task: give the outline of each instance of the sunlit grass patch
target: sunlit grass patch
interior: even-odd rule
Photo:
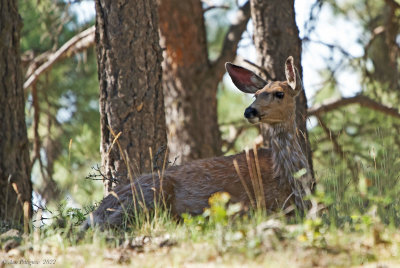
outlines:
[[[367,265],[395,267],[400,265],[400,235],[398,231],[400,215],[399,186],[400,163],[399,152],[390,148],[386,140],[377,139],[376,143],[381,145],[372,147],[369,153],[370,157],[361,161],[356,159],[360,166],[356,180],[352,178],[345,164],[333,151],[326,150],[316,151],[314,165],[318,182],[316,190],[309,198],[318,204],[318,213],[304,216],[267,212],[254,205],[255,209],[243,210],[240,204],[231,203],[229,193],[217,193],[209,199],[210,206],[200,215],[183,214],[181,220],[174,217],[162,202],[156,202],[151,210],[142,209],[133,213],[126,213],[123,224],[117,228],[91,228],[82,234],[80,224],[90,211],[70,207],[66,202],[61,202],[56,211],[52,211],[53,223],[41,225],[34,222],[31,234],[25,236],[20,233],[12,237],[0,237],[0,259],[15,260],[25,259],[30,260],[55,260],[55,267],[69,267],[82,266],[89,267],[110,266],[151,267],[285,267],[363,267]]]
[[[286,217],[257,211],[239,215],[237,204],[229,204],[229,195],[222,193],[212,197],[209,208],[201,215],[196,216],[184,215],[180,222],[173,218],[168,214],[159,213],[149,218],[144,218],[140,225],[134,226],[130,225],[125,229],[109,229],[101,230],[97,228],[87,230],[83,235],[79,233],[78,214],[60,213],[67,223],[62,227],[53,225],[36,228],[30,236],[21,236],[21,245],[6,252],[2,250],[0,254],[3,259],[56,259],[56,267],[85,266],[90,267],[124,265],[134,267],[167,267],[171,266],[208,267],[302,267],[321,266],[346,267],[364,265],[370,263],[384,263],[399,264],[400,244],[400,236],[395,227],[389,227],[380,221],[367,215],[353,216],[353,220],[340,228],[330,225],[320,217],[313,219],[306,219],[295,224],[287,224]]]

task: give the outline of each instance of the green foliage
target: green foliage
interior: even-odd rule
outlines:
[[[329,205],[328,213],[332,221],[340,225],[353,213],[365,213],[373,206],[378,206],[378,213],[385,223],[395,223],[397,227],[400,223],[399,213],[400,205],[398,197],[400,193],[399,177],[400,173],[400,155],[394,140],[396,130],[385,128],[375,128],[368,124],[364,124],[358,128],[354,120],[349,119],[350,115],[345,115],[337,110],[332,116],[330,125],[332,129],[339,128],[334,131],[335,139],[343,149],[339,155],[332,147],[332,139],[325,133],[321,133],[321,128],[316,128],[311,131],[311,136],[321,136],[317,139],[312,139],[313,146],[319,146],[314,152],[314,166],[318,182],[325,188],[325,195],[336,202]],[[354,116],[355,120],[362,120],[364,114],[371,118],[381,116],[382,121],[386,120],[383,115],[372,115],[370,111],[363,110],[363,115]],[[348,127],[340,129],[341,121],[349,120]]]
[[[55,259],[58,266],[76,266],[80,263],[100,265],[111,264],[158,267],[173,263],[176,266],[191,263],[202,265],[223,265],[236,266],[241,265],[266,267],[329,266],[349,267],[355,265],[363,265],[377,261],[394,261],[399,252],[400,238],[394,228],[383,228],[379,217],[372,210],[363,215],[353,215],[350,222],[341,228],[336,228],[328,223],[323,217],[308,218],[296,224],[285,223],[285,218],[276,215],[268,216],[260,211],[251,212],[241,215],[237,215],[240,205],[230,203],[230,196],[225,193],[217,193],[209,199],[210,207],[200,216],[183,215],[183,221],[176,221],[169,213],[162,209],[146,219],[146,211],[135,215],[144,218],[139,225],[131,225],[125,228],[99,230],[95,228],[82,233],[79,228],[79,224],[88,212],[83,210],[69,207],[67,202],[61,202],[56,211],[51,213],[53,224],[41,225],[35,222],[31,234],[23,236],[15,230],[0,235],[0,244],[14,249],[9,254],[0,249],[0,255],[13,260],[14,252],[18,252],[18,258],[35,259],[39,257]],[[320,188],[315,196],[321,204],[325,199],[324,193]],[[47,216],[50,212],[43,212]]]
[[[100,162],[99,148],[100,140],[97,69],[95,54],[93,48],[58,62],[52,66],[51,70],[41,75],[34,86],[37,91],[37,105],[34,105],[35,97],[32,93],[32,88],[28,89],[27,118],[28,134],[33,147],[36,139],[40,147],[38,150],[40,161],[36,160],[33,169],[32,178],[35,190],[48,201],[63,199],[67,196],[73,196],[73,201],[83,204],[92,202],[101,197],[102,187],[101,183],[96,183],[84,179],[90,171],[90,167]],[[34,58],[43,53],[52,53],[72,37],[88,26],[78,24],[75,15],[69,12],[69,6],[65,2],[45,0],[41,1],[29,0],[31,1],[20,1],[19,10],[24,23],[21,35],[21,52],[29,58]],[[38,116],[37,138],[34,129],[35,111]],[[31,150],[31,156],[37,154]],[[47,185],[52,185],[49,190]]]
[[[70,207],[67,203],[67,199],[60,201],[58,205],[57,204],[57,208],[54,212],[46,211],[44,212],[50,212],[51,218],[50,217],[51,222],[52,223],[48,226],[45,226],[45,230],[48,227],[50,228],[48,229],[65,228],[70,228],[73,226],[78,226],[85,220],[89,213],[85,213],[82,209]]]
[[[11,235],[21,255],[29,259],[32,249],[35,257],[48,254],[61,258],[66,266],[81,266],[86,262],[96,263],[109,261],[106,256],[115,254],[120,257],[112,261],[112,266],[130,261],[137,266],[180,266],[188,263],[248,265],[268,267],[319,266],[338,266],[347,267],[399,256],[400,240],[397,229],[400,225],[400,124],[398,120],[365,108],[350,106],[325,114],[320,118],[329,128],[328,132],[320,124],[310,129],[309,136],[312,145],[317,188],[311,199],[319,204],[321,209],[314,217],[296,218],[286,218],[254,211],[238,216],[240,205],[230,203],[229,194],[219,193],[210,198],[210,207],[200,215],[182,215],[183,221],[176,221],[167,210],[156,204],[155,210],[126,215],[124,223],[120,230],[104,230],[90,229],[82,236],[78,227],[90,211],[70,206],[89,203],[100,199],[102,185],[84,179],[94,164],[100,162],[99,141],[98,85],[95,52],[90,50],[59,62],[36,83],[38,94],[40,117],[38,129],[41,143],[40,156],[43,166],[36,162],[33,173],[35,191],[41,191],[51,177],[61,189],[60,201],[50,207],[54,212],[44,211],[44,216],[52,219],[52,224],[41,225],[37,220],[31,235]],[[22,30],[21,49],[23,54],[36,56],[47,51],[53,51],[86,26],[78,24],[73,14],[68,14],[65,1],[38,0],[20,1],[19,9],[25,25]],[[388,82],[387,51],[384,37],[373,41],[365,58],[346,59],[347,68],[361,75],[363,94],[389,106],[398,107],[400,93]],[[228,155],[252,146],[259,132],[258,128],[245,122],[242,112],[252,100],[240,92],[234,92],[221,83],[218,93],[218,113],[223,139],[227,141],[223,149]],[[364,46],[369,40],[371,30],[386,23],[387,7],[383,1],[347,0],[343,1],[323,1],[332,7],[336,15],[352,20],[365,30],[359,40]],[[235,6],[233,1],[228,1],[229,10],[214,9],[206,13],[207,36],[210,60],[217,58],[229,22],[227,18]],[[330,98],[339,98],[337,77],[329,70],[320,70],[320,76],[325,82],[315,96],[313,104],[319,104]],[[34,139],[33,95],[27,90],[27,121],[30,140]],[[11,240],[6,236],[0,236],[1,256],[5,256],[5,243]],[[249,127],[238,133],[243,126]]]
[[[398,119],[385,114],[355,105],[351,105],[333,111],[320,116],[318,124],[308,131],[313,152],[314,169],[324,197],[330,200],[326,210],[323,215],[323,219],[332,224],[341,227],[354,222],[356,217],[362,217],[372,211],[386,224],[400,225],[399,211],[400,177],[400,142],[398,135],[400,128],[400,123]],[[316,94],[314,100],[314,104],[321,104],[327,99],[340,97],[337,87],[339,83],[345,83],[348,81],[338,81],[335,72],[340,67],[361,77],[362,94],[378,102],[390,107],[398,108],[400,97],[398,89],[400,82],[398,74],[399,59],[392,61],[395,49],[390,42],[397,37],[400,24],[398,8],[394,13],[390,12],[392,7],[384,2],[360,0],[328,1],[322,3],[333,10],[335,18],[341,18],[359,27],[361,33],[358,39],[359,44],[365,49],[363,57],[353,57],[344,53],[339,56],[342,66],[330,66],[325,70],[320,70],[320,74],[324,83]],[[376,34],[382,27],[386,29],[397,29],[397,33],[388,31]]]
[[[321,222],[339,227],[352,224],[375,208],[375,214],[385,223],[400,226],[399,182],[400,170],[399,150],[400,142],[398,135],[400,125],[398,120],[358,106],[349,106],[321,116],[331,132],[327,134],[320,124],[310,130],[310,139],[314,153],[314,166],[319,185],[315,197],[327,207],[318,220],[304,223],[307,230],[315,230],[320,234]],[[95,52],[90,50],[59,62],[47,73],[40,78],[36,85],[38,93],[40,117],[38,130],[41,141],[40,155],[44,168],[40,168],[37,161],[34,167],[33,178],[35,190],[43,189],[49,178],[53,178],[62,191],[61,198],[68,196],[73,198],[72,202],[82,204],[100,200],[102,184],[82,179],[91,171],[89,167],[101,161],[98,151],[99,139],[98,88]],[[66,4],[62,2],[30,0],[20,2],[20,12],[24,22],[22,31],[21,48],[23,53],[31,53],[35,56],[46,51],[53,51],[86,26],[79,25],[73,14],[68,14]],[[251,147],[259,132],[258,127],[250,125],[243,119],[243,112],[252,99],[239,92],[234,92],[221,83],[218,93],[218,115],[223,139],[228,142],[222,146],[227,154],[236,153],[246,147]],[[383,79],[376,79],[385,67],[384,40],[378,39],[371,44],[366,59],[349,59],[347,68],[362,75],[362,93],[389,106],[398,107],[399,94]],[[385,6],[380,2],[354,0],[350,1],[325,1],[332,7],[336,15],[352,19],[367,32],[385,23]],[[205,13],[210,60],[218,56],[229,21],[227,17],[236,7],[233,1],[218,3],[228,5],[230,9],[215,9]],[[231,214],[225,209],[226,204],[217,202],[203,215],[196,217],[184,216],[186,224],[202,230],[231,225]],[[325,82],[314,98],[314,103],[319,104],[327,99],[339,97],[336,78],[329,70],[321,70],[320,75]],[[30,140],[34,139],[32,94],[28,91],[27,121]],[[154,228],[158,217],[143,216],[138,225],[148,231]],[[360,36],[360,42],[364,44],[369,40]],[[340,148],[335,148],[334,139]],[[68,211],[66,216],[76,212]]]
[[[183,214],[182,217],[186,225],[191,227],[195,226],[195,229],[204,231],[209,228],[222,227],[226,227],[232,222],[233,216],[240,212],[242,208],[240,204],[229,204],[230,199],[230,195],[226,192],[220,193],[218,192],[211,196],[209,200],[210,207],[204,210],[203,214],[196,216],[192,216],[188,214]]]
[[[230,22],[227,15],[231,12],[237,8],[235,3],[233,0],[223,1],[218,0],[212,2],[216,5],[223,5],[229,8],[226,9],[224,8],[221,9],[219,8],[209,10],[205,14],[205,22],[207,38],[208,49],[208,53],[210,60],[214,60],[218,57],[221,50],[223,44],[223,40],[230,24]]]
[[[217,96],[218,100],[218,116],[222,137],[227,143],[223,145],[223,151],[227,154],[233,154],[241,151],[245,148],[252,148],[256,137],[259,135],[259,126],[249,124],[244,118],[243,113],[247,106],[251,103],[252,99],[247,95],[235,89],[228,88],[224,83],[220,83],[220,84]],[[228,144],[232,142],[232,145]]]
[[[198,242],[206,240],[214,240],[216,243],[216,250],[221,253],[232,251],[245,254],[251,257],[259,255],[262,249],[262,238],[255,230],[260,222],[260,220],[265,220],[264,215],[261,211],[255,212],[245,216],[239,214],[242,210],[241,204],[237,203],[230,203],[230,194],[225,193],[217,193],[210,197],[209,201],[210,207],[204,210],[203,214],[195,216],[187,214],[182,215],[185,227],[192,240]]]
[[[208,217],[211,224],[226,226],[228,223],[229,218],[241,211],[242,208],[240,204],[227,204],[230,200],[230,195],[225,192],[221,193],[216,193],[210,197],[209,201],[210,207],[204,210],[203,216]]]
[[[322,219],[318,217],[314,219],[306,219],[300,229],[297,238],[298,241],[309,244],[310,246],[321,247],[326,247],[327,243],[326,242],[325,235],[323,235],[327,232],[328,226],[324,224]]]

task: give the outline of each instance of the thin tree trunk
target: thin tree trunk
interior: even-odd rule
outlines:
[[[285,81],[284,64],[288,56],[292,55],[295,60],[295,64],[302,78],[301,55],[301,43],[297,26],[295,22],[294,0],[250,0],[251,4],[251,12],[254,28],[254,42],[258,55],[257,64],[266,70],[269,75],[268,79]],[[301,146],[307,157],[312,174],[313,173],[312,156],[306,127],[307,105],[307,101],[304,90],[297,98],[296,122]],[[268,133],[264,128],[262,130],[264,141],[269,140],[267,137]]]
[[[238,11],[236,23],[232,25],[228,31],[220,56],[215,62],[209,62],[208,58],[206,34],[201,0],[189,0],[185,1],[173,0],[160,0],[159,5],[160,26],[162,45],[164,52],[163,73],[163,82],[166,111],[166,118],[168,129],[168,138],[170,157],[176,163],[180,163],[195,159],[211,157],[221,154],[221,138],[218,124],[217,111],[217,99],[216,95],[218,86],[225,71],[224,65],[225,61],[233,61],[236,54],[236,48],[250,16],[250,6],[248,2]]]
[[[30,179],[30,165],[26,124],[25,123],[25,105],[20,57],[20,32],[22,25],[21,19],[18,13],[17,1],[9,0],[0,0],[0,106],[0,172],[0,219],[3,220],[22,223],[24,214],[23,208],[26,201],[29,205],[28,214],[30,218],[32,210],[31,204],[32,192],[32,185]]]
[[[122,4],[118,1],[106,0],[96,0],[96,30],[95,41],[97,46],[98,72],[100,87],[101,141],[102,164],[106,176],[120,181],[129,179],[131,174],[151,172],[152,162],[149,152],[150,147],[154,156],[166,143],[166,133],[161,69],[162,53],[159,43],[157,6],[155,0],[133,0]],[[110,180],[105,183],[106,192],[112,189],[114,185]],[[121,134],[115,142],[116,135]]]

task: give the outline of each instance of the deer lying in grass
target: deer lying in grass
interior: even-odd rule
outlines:
[[[293,58],[289,57],[285,64],[286,81],[267,82],[249,70],[229,63],[225,66],[234,84],[244,93],[254,94],[255,100],[245,111],[244,115],[250,123],[267,123],[270,127],[270,150],[262,148],[245,153],[224,157],[218,157],[194,161],[185,165],[168,167],[162,174],[148,174],[138,177],[131,183],[117,186],[114,191],[105,198],[84,224],[87,227],[91,225],[121,225],[124,214],[141,209],[152,209],[157,202],[163,201],[171,210],[172,214],[179,215],[183,213],[201,214],[208,205],[209,196],[217,192],[229,192],[232,202],[240,202],[245,205],[256,206],[272,210],[282,209],[289,200],[293,200],[298,209],[303,210],[308,206],[303,198],[312,183],[312,178],[310,174],[307,159],[302,151],[296,136],[295,113],[295,98],[303,88],[293,63]]]

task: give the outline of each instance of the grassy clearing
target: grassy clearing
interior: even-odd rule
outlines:
[[[362,216],[353,216],[353,221],[338,227],[325,221],[327,210],[314,219],[288,219],[280,215],[266,215],[260,212],[252,213],[242,216],[237,215],[238,207],[227,203],[229,199],[226,194],[217,194],[211,201],[211,208],[206,210],[204,214],[196,217],[187,215],[179,222],[172,219],[167,212],[160,212],[154,217],[141,217],[137,225],[131,226],[123,231],[90,229],[82,236],[76,223],[80,221],[80,214],[75,210],[60,214],[61,220],[65,223],[63,228],[53,225],[36,228],[32,234],[26,236],[13,233],[7,237],[4,233],[0,239],[3,249],[0,253],[0,259],[3,264],[18,263],[27,266],[29,261],[34,265],[39,262],[41,267],[46,262],[55,267],[90,267],[109,266],[158,267],[229,267],[361,267],[368,265],[372,267],[400,267],[400,234],[397,227],[390,225],[385,225],[373,210]],[[10,241],[15,241],[15,245],[9,249]]]
[[[237,213],[241,207],[235,204],[229,204],[229,196],[225,194],[216,194],[210,201],[211,207],[199,216],[184,215],[182,220],[173,219],[166,210],[158,209],[151,215],[143,213],[133,219],[127,220],[122,230],[105,230],[91,229],[83,234],[79,232],[79,224],[86,218],[83,210],[69,208],[63,205],[53,214],[54,218],[51,224],[31,226],[32,232],[28,235],[23,235],[15,230],[6,232],[11,226],[0,225],[0,267],[28,266],[79,267],[129,266],[134,267],[310,267],[400,267],[400,184],[400,153],[391,149],[382,142],[383,146],[377,148],[375,157],[361,163],[365,168],[361,168],[357,180],[350,176],[346,165],[334,159],[333,154],[315,155],[318,187],[311,199],[320,206],[318,213],[302,218],[293,216],[289,218],[279,214],[270,215],[257,211],[240,216]],[[331,161],[331,168],[320,168],[328,165],[322,161]]]

